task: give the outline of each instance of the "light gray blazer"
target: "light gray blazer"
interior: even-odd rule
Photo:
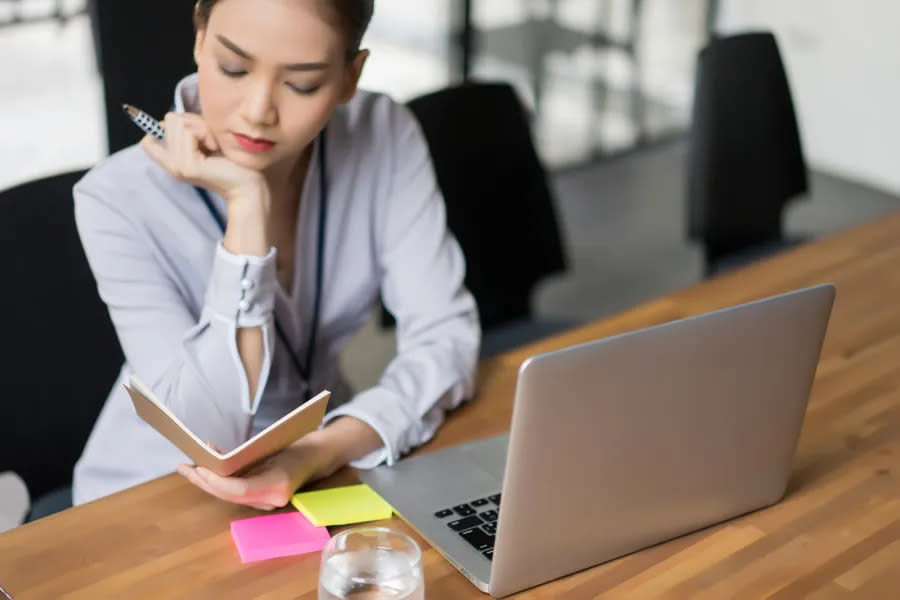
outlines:
[[[319,177],[306,177],[297,224],[294,288],[283,291],[275,275],[275,249],[263,258],[230,254],[221,245],[222,233],[195,190],[171,177],[136,146],[117,153],[91,170],[74,188],[75,212],[79,232],[103,300],[107,303],[126,359],[74,472],[74,501],[79,504],[170,472],[187,458],[136,415],[122,384],[135,373],[197,436],[230,450],[302,403],[305,385],[277,338],[272,317],[276,315],[300,360],[304,362],[314,296]],[[465,268],[461,250],[446,226],[445,209],[424,139],[411,112],[383,95],[361,91],[349,104],[339,107],[327,128],[328,213],[321,311],[310,386],[314,393],[327,388],[334,392],[326,422],[344,414],[354,416],[374,427],[386,446],[353,464],[364,469],[393,460],[432,437],[447,411],[472,395],[480,338],[476,304],[463,284]],[[397,320],[397,354],[376,386],[352,396],[339,371],[338,353],[369,317],[380,295]],[[262,326],[267,349],[257,394],[250,398],[246,376],[236,348],[236,328]],[[176,90],[176,110],[199,112],[195,74],[182,81]],[[317,175],[320,149],[316,142],[309,173]],[[225,214],[224,200],[212,195],[218,212]]]

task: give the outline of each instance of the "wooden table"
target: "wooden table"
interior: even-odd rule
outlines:
[[[900,213],[798,249],[763,263],[670,295],[634,309],[482,363],[478,399],[455,413],[425,451],[505,431],[508,425],[517,366],[532,353],[654,324],[819,282],[835,282],[838,293],[786,499],[774,506],[518,594],[526,599],[667,598],[900,598],[900,390]],[[212,499],[176,476],[169,476],[0,535],[0,582],[17,600],[73,598],[316,599],[318,555],[277,559],[245,566],[240,563],[229,533],[229,521],[259,514]],[[428,599],[453,600],[484,597],[415,534],[423,549]],[[328,484],[351,482],[355,474],[345,470]],[[388,525],[410,532],[400,520],[393,518]]]

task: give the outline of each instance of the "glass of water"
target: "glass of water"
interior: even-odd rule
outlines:
[[[346,530],[333,537],[323,551],[319,577],[318,600],[424,600],[424,582],[421,550],[414,541],[405,535],[387,528],[373,527]]]

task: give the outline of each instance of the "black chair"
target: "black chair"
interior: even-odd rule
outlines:
[[[799,242],[785,237],[782,224],[784,208],[791,199],[808,191],[808,179],[790,90],[775,38],[771,33],[750,33],[714,39],[699,54],[693,114],[687,164],[687,226],[689,238],[703,243],[707,275],[751,261]]]
[[[160,119],[172,106],[174,86],[181,78],[196,70],[192,54],[194,38],[193,21],[193,2],[154,2],[150,11],[145,3],[116,0],[88,0],[87,6],[90,17],[98,67],[103,79],[109,153],[115,152],[140,140],[142,132],[124,116],[121,105],[125,103],[133,104]]]
[[[481,355],[488,356],[565,328],[569,324],[534,319],[531,306],[531,291],[542,278],[565,270],[566,263],[553,200],[544,169],[535,151],[526,112],[514,90],[505,83],[469,83],[458,87],[449,88],[414,99],[408,105],[420,123],[432,156],[438,182],[446,201],[448,225],[459,241],[467,262],[466,283],[477,301],[484,333]]]
[[[5,348],[2,364],[3,400],[0,404],[0,422],[6,424],[4,435],[0,436],[0,472],[14,470],[25,482],[33,499],[70,484],[75,464],[124,360],[106,307],[98,295],[96,284],[87,262],[75,227],[72,188],[85,171],[79,171],[31,182],[0,192],[0,255],[7,257],[5,268],[6,292],[0,296],[0,314],[5,315],[4,332]]]

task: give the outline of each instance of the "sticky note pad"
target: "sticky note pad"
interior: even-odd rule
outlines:
[[[251,562],[273,558],[321,551],[329,541],[330,536],[326,528],[314,526],[302,514],[295,512],[232,521],[231,526],[231,533],[243,563]]]
[[[344,525],[391,518],[393,511],[392,507],[368,486],[364,484],[305,492],[293,495],[291,502],[313,525],[320,526]]]

